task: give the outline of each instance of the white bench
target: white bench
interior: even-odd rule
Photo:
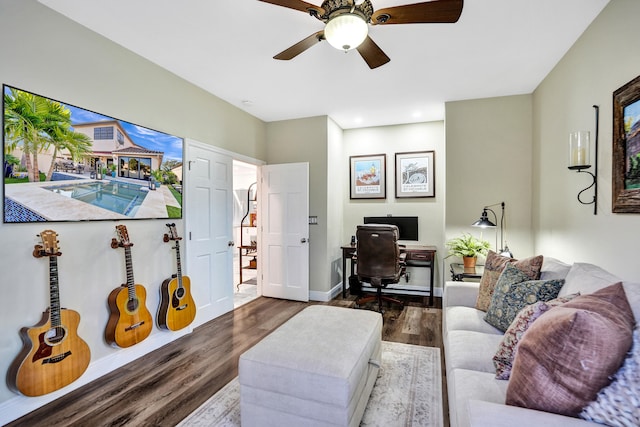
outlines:
[[[380,366],[382,318],[378,312],[318,305],[308,307],[289,320],[253,347],[240,356],[239,369],[241,420],[243,426],[359,426]]]

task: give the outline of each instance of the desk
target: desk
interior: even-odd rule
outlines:
[[[429,305],[433,307],[434,281],[434,274],[436,246],[414,245],[401,246],[401,252],[406,253],[405,263],[407,267],[430,268],[429,299]],[[341,247],[342,251],[342,270],[343,274],[342,281],[342,290],[343,298],[346,298],[346,282],[348,277],[346,273],[346,263],[347,259],[351,260],[350,271],[353,276],[355,273],[355,263],[352,258],[356,251],[356,245],[347,244]],[[393,285],[395,293],[402,294],[403,288],[401,283]]]
[[[481,279],[484,271],[484,265],[477,265],[474,267],[469,268],[465,268],[463,264],[457,263],[450,264],[451,279],[454,281],[464,281],[465,278],[476,279]]]

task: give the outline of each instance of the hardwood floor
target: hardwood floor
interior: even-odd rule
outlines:
[[[198,328],[193,332],[66,395],[7,425],[10,426],[136,426],[174,426],[237,375],[238,358],[245,351],[291,317],[312,303],[306,303],[261,297]],[[388,307],[383,316],[383,340],[442,348],[441,325],[442,317],[440,308],[426,308],[424,298],[411,298],[403,309]],[[354,307],[353,296],[344,299],[340,296],[326,304],[348,307]],[[448,425],[448,411],[443,367],[443,394],[445,425]],[[436,298],[436,306],[440,304],[440,299]]]

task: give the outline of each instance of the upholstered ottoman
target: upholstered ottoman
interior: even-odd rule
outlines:
[[[308,307],[292,318],[239,357],[240,401],[242,426],[358,426],[376,379],[381,358],[381,340],[382,318],[378,312],[319,305]]]

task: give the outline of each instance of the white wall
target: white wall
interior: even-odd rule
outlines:
[[[492,249],[496,250],[495,236],[496,230],[475,228],[470,225],[479,219],[484,206],[504,201],[507,224],[507,244],[517,258],[523,258],[533,255],[533,238],[531,226],[532,196],[532,132],[531,95],[513,96],[446,103],[446,149],[447,153],[446,172],[446,240],[466,232],[482,237],[491,242]],[[500,219],[500,206],[491,207]]]
[[[309,215],[318,217],[318,225],[309,226],[310,241],[309,252],[310,259],[309,272],[310,281],[309,286],[312,293],[316,292],[329,295],[330,274],[327,264],[327,226],[328,222],[327,211],[328,131],[328,120],[326,116],[302,119],[273,122],[267,124],[267,138],[268,144],[267,163],[272,164],[302,162],[309,162]]]
[[[595,263],[626,279],[640,281],[640,264],[636,261],[638,252],[638,229],[640,218],[639,214],[615,214],[611,213],[612,195],[612,92],[640,74],[640,57],[636,43],[640,38],[640,3],[636,0],[612,0],[533,94],[534,136],[534,192],[535,196],[533,224],[536,236],[535,251],[570,262],[577,261]],[[594,140],[594,104],[600,106],[600,137],[598,183],[598,212],[594,217],[592,205],[581,205],[576,199],[577,193],[590,184],[591,179],[585,175],[567,170],[568,136],[571,131],[589,130]],[[588,201],[594,192],[588,190],[582,198]]]
[[[0,82],[148,127],[183,137],[197,140],[256,159],[264,159],[266,155],[266,127],[264,123],[43,6],[35,0],[0,0]],[[180,336],[180,333],[154,330],[148,339],[128,349],[111,348],[102,338],[109,313],[106,302],[110,291],[126,281],[123,251],[110,249],[110,241],[115,235],[114,221],[85,223],[0,224],[0,268],[1,276],[0,287],[6,303],[0,312],[0,372],[4,373],[23,347],[18,333],[21,327],[35,325],[49,304],[48,265],[46,260],[33,258],[32,252],[38,233],[49,227],[59,233],[62,255],[59,260],[61,302],[63,306],[78,311],[81,317],[78,334],[89,343],[92,354],[91,365],[81,379],[60,391],[38,398],[24,398],[10,391],[3,381],[0,387],[0,425],[38,407],[95,377],[125,364],[130,360]],[[158,291],[161,282],[174,273],[175,257],[169,245],[161,241],[166,230],[165,221],[124,221],[133,244],[132,257],[136,282],[145,285],[148,293],[147,306],[154,315],[159,300]],[[183,235],[184,221],[177,221],[179,235]]]
[[[341,293],[342,281],[342,252],[340,248],[345,242],[343,241],[344,229],[344,211],[343,196],[348,187],[344,185],[344,174],[338,173],[333,173],[333,171],[342,167],[343,151],[343,131],[333,120],[329,119],[328,126],[328,170],[326,174],[327,186],[328,190],[327,195],[327,228],[326,226],[328,252],[326,265],[329,269],[329,285],[333,291],[331,297],[335,296],[336,290]]]
[[[342,244],[346,244],[355,233],[357,225],[362,224],[363,216],[419,216],[419,244],[437,246],[437,264],[440,265],[444,252],[443,242],[445,186],[445,166],[446,160],[443,121],[424,123],[345,130],[343,138],[344,149],[340,164],[332,167],[330,173],[337,174],[342,182],[344,210],[343,221]],[[395,153],[435,150],[435,198],[395,198]],[[359,155],[381,154],[385,152],[387,165],[386,180],[386,199],[350,199],[349,190],[349,180],[350,156]],[[441,274],[436,267],[435,286],[441,286]]]

